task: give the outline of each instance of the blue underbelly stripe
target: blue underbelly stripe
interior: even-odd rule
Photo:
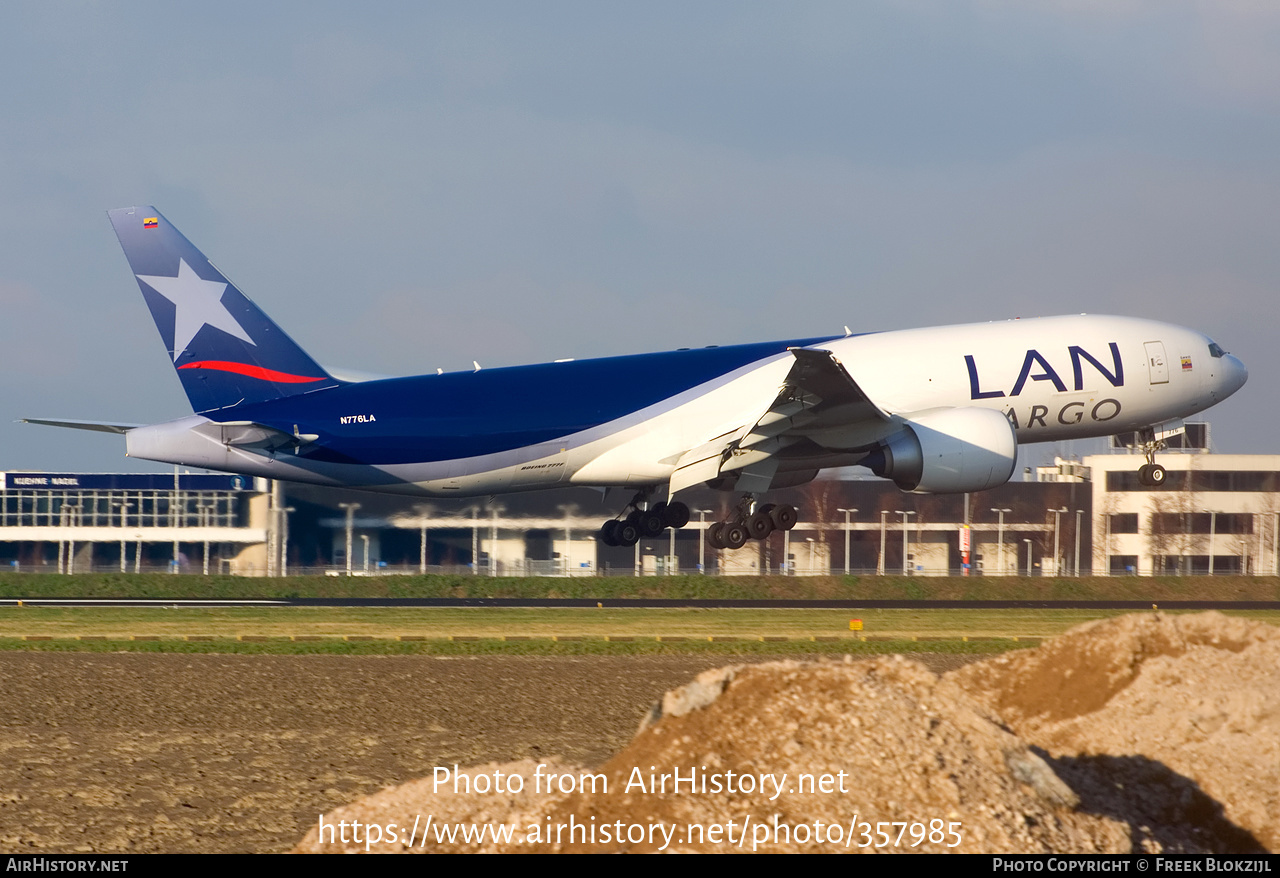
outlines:
[[[220,411],[221,420],[249,420],[284,431],[318,435],[316,440],[304,446],[300,456],[319,462],[384,465],[442,461],[504,452],[579,433],[619,419],[795,347],[829,342],[833,337],[784,341],[391,379],[351,384],[314,393]]]

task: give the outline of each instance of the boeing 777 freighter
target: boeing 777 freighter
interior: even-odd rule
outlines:
[[[1065,440],[1137,431],[1146,443],[1141,481],[1157,487],[1165,477],[1153,454],[1183,421],[1235,393],[1248,378],[1244,364],[1200,332],[1146,319],[1085,315],[820,337],[357,382],[339,379],[318,365],[152,206],[111,210],[109,217],[195,413],[160,425],[138,425],[40,419],[31,422],[123,433],[131,457],[299,482],[438,497],[460,497],[576,485],[633,488],[634,500],[600,530],[603,542],[621,546],[687,523],[690,510],[675,497],[689,487],[706,484],[742,495],[731,517],[710,527],[707,538],[717,547],[736,547],[796,524],[795,508],[759,502],[772,489],[805,483],[826,467],[862,465],[908,492],[975,492],[1005,484],[1014,471],[1018,443]]]

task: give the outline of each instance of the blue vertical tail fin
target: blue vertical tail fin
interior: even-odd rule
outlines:
[[[110,220],[195,412],[203,413],[300,394],[340,384],[216,269],[203,254],[151,206],[109,210]]]

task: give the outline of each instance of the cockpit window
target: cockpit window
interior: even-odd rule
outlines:
[[[1208,347],[1211,357],[1216,358],[1223,358],[1227,353],[1216,343],[1210,342]]]

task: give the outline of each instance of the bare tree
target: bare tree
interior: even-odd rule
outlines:
[[[1108,490],[1103,492],[1103,497],[1100,509],[1095,509],[1095,521],[1100,518],[1101,524],[1102,539],[1096,541],[1096,545],[1102,549],[1102,556],[1099,560],[1096,556],[1097,550],[1095,547],[1095,558],[1092,566],[1094,575],[1110,575],[1111,565],[1110,558],[1114,554],[1115,544],[1112,529],[1112,521],[1119,508],[1119,497],[1116,492]],[[1100,529],[1095,526],[1093,530],[1096,535]]]
[[[816,479],[802,486],[800,491],[804,508],[811,512],[816,531],[815,539],[823,548],[824,557],[830,558],[830,531],[835,513],[835,504],[833,500],[833,481],[826,479]]]
[[[1189,556],[1193,553],[1195,502],[1191,492],[1191,478],[1183,478],[1180,490],[1160,492],[1149,496],[1147,540],[1153,554],[1160,559],[1156,573],[1168,573],[1165,558],[1176,557],[1175,568],[1178,573],[1188,573]]]

